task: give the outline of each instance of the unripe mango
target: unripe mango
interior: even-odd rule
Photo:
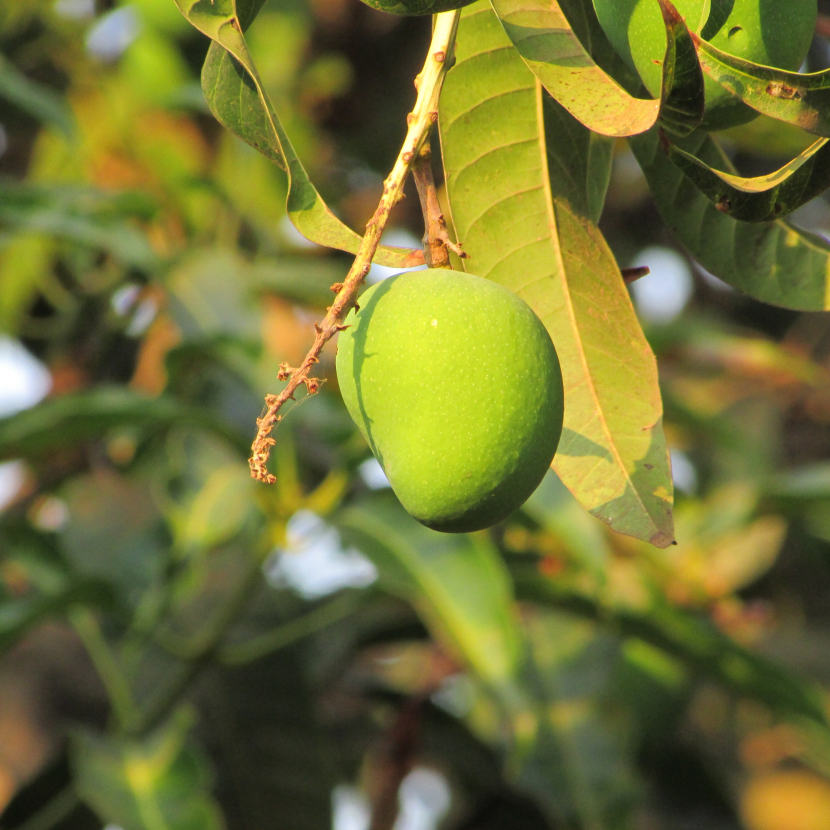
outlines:
[[[397,496],[409,513],[428,527],[447,532],[466,532],[488,527],[507,517],[533,493],[550,465],[560,437],[563,413],[563,386],[557,354],[546,329],[530,307],[515,294],[491,281],[457,271],[433,269],[395,275],[367,290],[344,322],[350,327],[340,334],[336,364],[338,381],[345,404],[385,472]]]
[[[817,0],[672,0],[688,27],[720,50],[754,63],[793,71],[798,69],[806,56],[815,30],[817,15]],[[651,94],[657,97],[660,93],[663,61],[667,43],[663,19],[657,0],[594,0],[594,6],[601,25],[618,54],[638,73]],[[724,129],[750,120],[758,114],[707,76],[705,82],[706,113],[702,127],[711,130]]]

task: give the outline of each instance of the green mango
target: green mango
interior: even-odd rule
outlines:
[[[674,4],[690,28],[718,49],[754,63],[794,71],[800,67],[807,54],[815,29],[817,17],[817,0],[674,0]],[[660,94],[662,66],[667,42],[662,15],[657,0],[593,0],[600,24],[617,52],[640,76],[650,93],[656,97]],[[705,80],[706,114],[702,125],[704,129],[717,130],[745,123],[758,115],[708,76]]]
[[[374,9],[397,15],[408,16],[425,16],[461,8],[476,1],[474,0],[363,0],[364,3]]]
[[[559,440],[563,415],[563,387],[558,357],[547,330],[531,308],[518,296],[494,282],[457,271],[436,269],[395,275],[369,288],[359,299],[360,309],[349,313],[339,338],[336,364],[337,376],[344,403],[381,465],[401,503],[412,516],[430,528],[447,532],[466,532],[486,528],[506,518],[532,494],[549,468]]]

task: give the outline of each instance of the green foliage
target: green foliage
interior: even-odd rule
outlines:
[[[562,430],[562,378],[556,353],[549,336],[531,310],[513,294],[483,279],[435,268],[428,273],[390,277],[361,295],[361,308],[346,318],[347,329],[340,337],[337,360],[338,379],[343,400],[408,512],[429,527],[450,532],[467,532],[492,526],[518,509],[540,483],[551,463]],[[504,365],[514,367],[509,380],[504,378]],[[408,332],[401,342],[400,331]]]
[[[662,426],[656,365],[638,323],[613,256],[595,224],[609,175],[610,145],[591,133],[548,97],[517,56],[491,10],[480,3],[464,10],[457,50],[457,64],[446,81],[441,106],[442,149],[453,222],[477,273],[516,291],[538,313],[555,343],[562,367],[565,392],[565,426],[553,467],[591,512],[620,530],[664,546],[672,542],[670,473]],[[505,168],[522,172],[513,178],[500,175]]]
[[[401,0],[390,2],[386,0],[363,0],[368,6],[379,11],[398,15],[411,16],[420,16],[436,14],[459,8],[469,4],[475,0],[429,0],[425,2],[421,0]]]
[[[762,826],[750,808],[759,790],[789,817],[794,798],[774,782],[795,775],[824,794],[830,785],[826,592],[830,579],[830,368],[825,315],[828,305],[826,66],[817,48],[796,73],[814,7],[807,1],[782,24],[781,4],[640,2],[650,28],[639,59],[608,14],[633,8],[581,0],[495,0],[464,8],[437,112],[442,172],[436,194],[464,258],[451,262],[520,296],[543,324],[559,355],[564,383],[564,431],[552,467],[530,497],[506,504],[498,526],[473,533],[439,533],[415,521],[372,466],[372,446],[384,416],[430,415],[427,437],[404,444],[404,478],[435,451],[446,472],[471,430],[458,424],[471,413],[485,428],[474,454],[487,469],[501,464],[523,418],[552,444],[562,416],[557,398],[545,413],[527,398],[539,385],[527,367],[527,343],[489,306],[472,314],[445,289],[407,304],[455,320],[450,346],[474,345],[474,355],[383,379],[424,387],[423,400],[388,399],[358,427],[350,372],[338,374],[331,345],[319,354],[320,393],[290,402],[274,435],[272,488],[251,480],[246,460],[264,394],[301,363],[370,218],[404,134],[429,22],[326,1],[181,3],[141,0],[84,19],[83,3],[0,3],[0,123],[0,331],[0,359],[27,349],[53,382],[45,399],[0,417],[0,478],[14,491],[0,509],[0,802],[6,830],[178,830],[184,828],[327,830],[364,799],[375,830],[389,830],[426,768],[450,795],[441,830],[635,830],[700,826],[782,830],[771,807]],[[619,266],[658,265],[670,232],[701,267],[742,293],[694,275],[693,296],[680,316],[651,316],[643,299],[671,282],[671,271],[635,287],[637,310]],[[421,333],[410,320],[387,329],[365,364],[403,350],[421,365],[429,360]],[[417,273],[373,287],[339,342],[342,365],[376,299],[400,284],[428,287],[431,276]],[[95,57],[95,27],[117,21],[133,39],[119,57]],[[420,237],[424,226],[414,193],[382,222]],[[733,21],[764,33],[763,53],[724,49]],[[716,99],[733,119],[749,107],[765,116],[715,136]],[[420,251],[384,246],[374,260],[398,269],[422,260]],[[499,356],[496,376],[480,382],[482,351]],[[491,409],[497,399],[519,413],[505,424]],[[400,478],[382,447],[378,453],[401,496]],[[799,799],[819,827],[827,815]]]
[[[720,50],[749,62],[789,70],[798,70],[807,54],[816,24],[816,0],[795,0],[784,6],[774,0],[686,0],[675,5],[691,30]],[[666,47],[665,29],[657,4],[648,0],[593,0],[600,23],[616,50],[639,75],[652,95],[660,91],[661,67]],[[755,117],[755,113],[712,78],[706,78],[706,116],[702,126],[712,131],[743,123]]]

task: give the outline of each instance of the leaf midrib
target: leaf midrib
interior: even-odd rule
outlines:
[[[538,77],[534,76],[535,83],[536,112],[542,175],[542,182],[549,222],[551,246],[560,270],[563,295],[572,330],[575,335],[574,339],[588,389],[594,403],[596,416],[606,438],[607,445],[630,490],[634,493],[638,502],[649,519],[654,529],[658,529],[651,513],[633,483],[609,429],[591,373],[573,306],[573,302],[560,246],[558,242],[558,226],[550,183],[547,153],[547,139],[544,122],[543,99],[543,87]]]

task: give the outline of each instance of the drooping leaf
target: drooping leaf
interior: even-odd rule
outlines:
[[[175,425],[190,426],[206,429],[227,441],[247,456],[247,440],[211,412],[164,397],[152,398],[141,395],[122,387],[100,388],[74,393],[48,399],[36,406],[0,420],[0,460],[27,457],[41,457],[59,448],[70,447],[101,437],[109,429],[126,426],[154,428],[168,428]]]
[[[820,237],[802,230],[783,220],[759,224],[742,223],[720,211],[688,180],[663,152],[656,130],[630,140],[630,145],[645,175],[657,207],[666,223],[681,242],[705,269],[734,287],[763,302],[798,310],[815,311],[830,308],[830,244]],[[705,132],[697,132],[687,138],[676,141],[679,147],[712,168],[732,170],[730,162],[714,138]]]
[[[820,688],[794,675],[771,661],[744,648],[717,629],[711,621],[674,607],[667,601],[653,605],[646,613],[612,606],[562,583],[542,576],[534,566],[519,565],[510,569],[516,585],[517,595],[520,599],[558,608],[580,616],[601,621],[629,637],[636,637],[674,656],[698,674],[714,679],[737,693],[767,704],[773,711],[789,717],[805,718],[828,727],[826,696]]]
[[[441,533],[428,529],[409,516],[391,494],[383,492],[368,502],[350,507],[337,514],[336,523],[347,543],[353,544],[370,557],[379,570],[382,584],[389,590],[411,601],[437,633],[509,707],[517,706],[519,693],[515,685],[522,657],[522,639],[508,574],[499,555],[487,540],[474,536]]]
[[[703,78],[689,32],[675,9],[661,1],[666,26],[668,45],[663,67],[663,80],[661,100],[634,98],[595,63],[590,54],[590,45],[584,46],[557,0],[491,0],[508,36],[524,61],[554,98],[585,126],[598,133],[609,136],[629,136],[649,130],[661,117],[666,126],[679,134],[687,134],[701,123],[704,106]],[[582,25],[583,37],[596,33],[599,27],[595,19]],[[571,14],[594,15],[590,3],[583,3]]]
[[[221,830],[223,823],[218,808],[209,793],[210,778],[202,754],[186,744],[191,719],[180,717],[143,740],[111,738],[80,731],[73,734],[71,753],[76,788],[81,798],[107,823],[129,830]]]
[[[464,9],[457,44],[457,64],[448,74],[441,99],[440,126],[450,208],[456,231],[471,258],[464,263],[467,270],[505,285],[524,299],[545,323],[559,354],[565,385],[565,417],[563,435],[552,466],[583,506],[617,530],[664,547],[672,542],[672,483],[661,422],[662,410],[655,361],[638,323],[614,257],[593,221],[596,212],[592,189],[608,159],[607,141],[591,133],[544,93],[542,86],[519,58],[491,10],[480,2]]]
[[[65,98],[56,92],[32,80],[19,70],[4,56],[0,55],[0,98],[16,106],[44,124],[56,127],[69,139],[73,137],[75,130],[74,118]]]
[[[325,204],[309,178],[290,141],[262,84],[248,49],[243,33],[259,10],[261,3],[252,1],[235,3],[230,0],[208,3],[197,0],[176,0],[178,6],[190,23],[213,41],[205,61],[202,74],[202,87],[211,110],[219,121],[238,136],[277,164],[288,176],[287,212],[295,227],[307,238],[316,243],[354,253],[358,250],[362,238],[338,219]],[[374,258],[377,263],[392,267],[409,267],[423,263],[422,251],[381,247]]]
[[[722,213],[742,222],[768,222],[786,216],[820,194],[830,186],[830,139],[819,139],[793,161],[771,174],[750,178],[745,178],[715,169],[675,145],[666,139],[663,144],[669,158],[684,174]]]
[[[804,74],[761,66],[723,52],[701,38],[693,35],[701,67],[705,73],[757,111],[782,121],[796,125],[811,133],[830,138],[830,71],[826,70],[814,73]]]

